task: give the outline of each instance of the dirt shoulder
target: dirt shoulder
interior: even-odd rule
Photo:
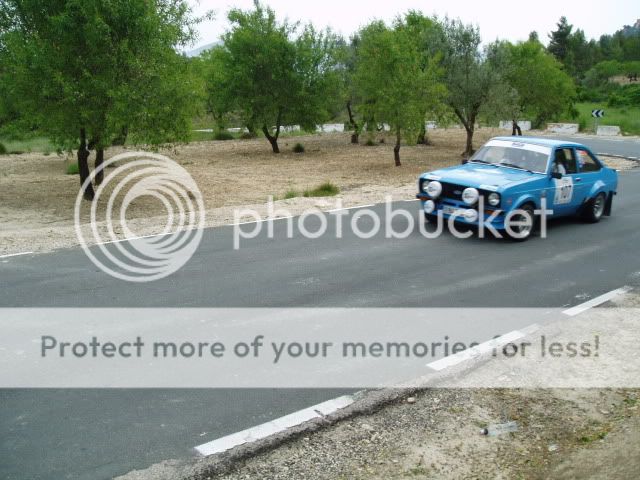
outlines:
[[[640,468],[640,388],[538,388],[543,377],[547,384],[562,385],[563,377],[594,379],[605,374],[611,385],[638,385],[633,379],[638,365],[637,343],[640,339],[637,323],[640,294],[632,292],[607,305],[573,317],[566,317],[541,327],[538,333],[556,341],[586,338],[596,332],[607,346],[601,353],[584,362],[541,362],[539,356],[519,359],[498,358],[469,365],[458,371],[445,374],[446,384],[503,386],[533,383],[534,388],[432,388],[404,391],[373,392],[364,396],[378,396],[376,400],[365,403],[351,412],[295,428],[263,443],[241,445],[230,452],[185,463],[168,461],[143,471],[128,473],[122,480],[203,480],[235,480],[259,478],[290,480],[303,478],[324,479],[407,479],[411,478],[536,479],[540,478],[635,479]],[[517,423],[517,431],[496,436],[483,436],[481,429],[509,421]],[[612,357],[610,348],[619,349]]]
[[[234,213],[239,207],[252,209],[266,217],[266,204],[270,196],[277,198],[276,208],[285,208],[294,216],[310,208],[325,210],[335,208],[338,198],[344,207],[383,202],[388,195],[397,200],[412,199],[415,193],[417,176],[423,172],[459,163],[465,132],[460,129],[431,131],[432,146],[403,146],[401,153],[403,167],[394,167],[391,140],[378,133],[376,146],[350,145],[348,134],[325,134],[286,138],[281,139],[282,154],[273,156],[266,141],[260,139],[222,142],[196,142],[173,150],[160,152],[175,160],[191,174],[201,191],[206,211],[206,227],[234,223]],[[66,167],[73,159],[54,155],[30,154],[4,156],[0,158],[0,255],[29,251],[40,252],[78,245],[74,226],[74,205],[79,187],[77,175],[65,175]],[[144,198],[133,202],[126,211],[127,224],[138,236],[162,233],[166,222],[164,207],[157,202]],[[283,199],[290,189],[299,193],[328,181],[338,186],[341,193],[336,197]],[[478,146],[493,136],[505,133],[494,129],[479,129],[474,141]],[[106,201],[98,203],[96,222],[99,230],[106,231]],[[635,166],[635,162],[611,158],[606,160],[613,168],[626,169]],[[306,150],[305,154],[293,154],[292,147],[297,142],[304,143]],[[119,147],[107,151],[107,158],[123,152]],[[124,238],[121,226],[115,224],[117,238]],[[81,221],[86,224],[90,218],[84,214]]]

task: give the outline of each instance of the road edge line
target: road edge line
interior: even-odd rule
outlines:
[[[625,294],[634,289],[629,286],[623,286],[623,287],[616,289],[601,295],[578,305],[562,311],[563,314],[572,317],[580,314],[590,309],[598,306],[611,300],[617,296]]]
[[[354,403],[354,397],[350,395],[345,395],[318,404],[277,418],[268,422],[228,435],[194,447],[199,454],[205,457],[216,454],[225,452],[235,447],[267,438],[276,434],[280,433],[314,419],[323,418],[328,415],[332,414]]]

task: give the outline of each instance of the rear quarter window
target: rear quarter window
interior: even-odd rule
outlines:
[[[592,155],[588,151],[581,149],[577,149],[578,157],[579,170],[582,172],[595,172],[601,170],[601,166]]]

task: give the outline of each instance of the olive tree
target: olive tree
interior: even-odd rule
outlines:
[[[335,69],[335,50],[338,40],[330,31],[318,32],[311,25],[301,29],[286,22],[278,22],[274,11],[263,6],[256,0],[252,10],[232,9],[227,16],[232,27],[223,37],[221,61],[226,74],[231,80],[224,90],[225,97],[231,100],[247,125],[258,125],[271,145],[274,153],[279,153],[278,139],[283,125],[300,124],[305,130],[314,130],[316,125],[331,117],[332,103],[336,97],[338,78]]]
[[[376,21],[363,28],[358,34],[359,40],[357,64],[355,74],[355,83],[361,96],[367,100],[362,106],[368,118],[375,118],[379,121],[388,123],[395,134],[394,159],[396,167],[401,165],[400,151],[403,138],[411,143],[415,143],[416,138],[424,122],[424,94],[434,86],[435,64],[424,65],[422,52],[411,31],[401,21],[397,21],[395,27],[389,28],[382,22]]]
[[[76,146],[81,186],[89,176],[88,158],[91,150],[96,150],[96,166],[101,166],[105,149],[125,132],[139,141],[154,143],[186,139],[190,130],[189,121],[193,113],[197,83],[190,74],[188,61],[177,53],[176,48],[189,43],[194,37],[194,26],[198,19],[193,16],[187,2],[183,0],[133,0],[116,2],[104,0],[65,0],[50,2],[35,0],[0,0],[0,53],[3,58],[3,83],[9,83],[13,101],[20,111],[20,120],[24,129],[36,128],[60,146],[67,148]],[[94,196],[93,186],[89,183],[83,193],[86,199],[92,200]],[[95,181],[100,184],[102,177],[98,174]]]
[[[443,56],[444,77],[448,92],[446,101],[466,131],[466,144],[463,155],[469,157],[473,152],[473,138],[475,130],[475,125],[479,115],[496,105],[496,99],[500,97],[503,82],[498,72],[490,65],[485,54],[480,48],[481,39],[477,27],[462,24],[459,20],[452,20],[446,19],[442,22],[445,42]]]

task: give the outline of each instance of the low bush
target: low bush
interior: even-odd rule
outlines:
[[[330,182],[326,182],[314,189],[304,191],[303,196],[306,197],[322,197],[333,196],[337,195],[340,191],[339,187],[338,187]]]
[[[234,136],[229,132],[222,130],[217,132],[216,132],[214,136],[214,139],[218,141],[225,141],[234,140]]]
[[[68,175],[78,175],[79,173],[79,168],[77,163],[71,163],[67,166],[66,173]]]
[[[6,155],[8,153],[6,148],[4,144],[2,143],[0,143],[0,155]]]
[[[297,142],[293,148],[294,153],[303,153],[305,152],[305,148],[303,144]]]

